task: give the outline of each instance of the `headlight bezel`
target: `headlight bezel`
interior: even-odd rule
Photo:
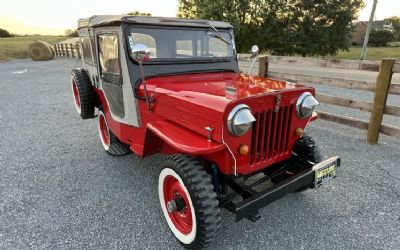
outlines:
[[[305,93],[301,94],[297,101],[296,106],[296,113],[299,118],[304,119],[309,118],[312,114],[316,106],[320,104],[319,103],[312,94],[313,93],[307,92],[303,92]]]
[[[245,104],[239,104],[232,109],[228,115],[227,122],[227,127],[229,132],[232,136],[236,136],[236,137],[245,135],[247,133],[255,119],[253,115],[249,106]],[[237,121],[235,122],[236,119],[242,119],[241,121]],[[240,126],[244,126],[244,129],[239,127]]]

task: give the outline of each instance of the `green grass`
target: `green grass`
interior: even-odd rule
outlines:
[[[57,36],[28,36],[24,37],[18,37],[4,38],[0,38],[0,61],[5,61],[13,59],[22,58],[28,58],[27,49],[29,44],[35,41],[39,40],[47,42],[53,45],[53,44],[67,39],[67,37]]]
[[[383,58],[400,58],[400,47],[369,47],[368,50],[367,55],[367,59],[370,60],[380,60]],[[332,58],[339,59],[347,59],[356,60],[360,59],[360,58],[362,47],[352,47],[347,51],[340,51],[337,55],[332,57]]]

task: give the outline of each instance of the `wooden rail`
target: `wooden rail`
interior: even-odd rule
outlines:
[[[81,53],[80,44],[78,43],[59,43],[54,45],[54,48],[56,56],[62,56],[67,57],[78,58],[78,59],[82,58]]]
[[[360,60],[342,60],[334,59],[312,58],[303,57],[281,56],[267,56],[267,63],[277,64],[296,65],[302,65],[306,66],[324,68],[347,69],[359,70],[372,71],[379,72],[380,61]],[[237,59],[238,57],[239,64],[242,62],[251,62],[250,54],[238,54]],[[396,62],[393,68],[393,73],[400,73],[400,62]]]
[[[370,120],[366,121],[342,115],[319,111],[319,118],[333,122],[362,129],[368,130],[367,138],[366,140],[368,144],[376,144],[380,133],[391,136],[400,137],[400,128],[382,123],[383,114],[400,117],[400,107],[386,104],[388,94],[400,95],[400,84],[391,83],[391,78],[394,73],[400,73],[400,64],[394,59],[384,59],[380,62],[371,61],[341,60],[321,59],[297,57],[269,56],[260,56],[259,63],[254,69],[253,73],[271,78],[285,80],[293,80],[305,83],[312,83],[342,88],[375,92],[374,101],[370,102],[329,95],[317,94],[317,99],[322,103],[349,108],[371,113]],[[334,77],[321,76],[292,73],[285,73],[270,71],[269,66],[270,63],[277,64],[284,64],[288,65],[293,64],[316,67],[325,68],[347,69],[373,71],[379,71],[376,82],[372,82]],[[246,54],[239,54],[238,57],[239,68],[245,72],[247,72],[250,66],[250,55]]]

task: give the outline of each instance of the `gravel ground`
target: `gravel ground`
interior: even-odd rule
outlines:
[[[69,83],[69,73],[71,68],[79,66],[79,61],[58,58],[48,62],[33,62],[29,60],[17,60],[0,64],[0,152],[0,249],[181,249],[170,233],[159,207],[156,183],[164,156],[158,155],[141,160],[132,155],[115,158],[105,153],[99,141],[94,120],[84,121],[79,118],[73,106]],[[351,128],[323,121],[317,121],[308,127],[309,132],[316,138],[324,155],[341,155],[342,165],[337,179],[323,189],[290,194],[261,210],[262,219],[255,223],[245,220],[235,223],[232,215],[223,210],[223,226],[221,235],[212,247],[218,249],[400,249],[400,171],[399,167],[400,143],[398,139],[381,136],[379,146],[364,145],[365,131]]]

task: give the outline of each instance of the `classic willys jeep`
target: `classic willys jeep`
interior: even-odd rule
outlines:
[[[187,248],[198,248],[206,246],[219,234],[221,225],[221,207],[235,213],[237,221],[243,218],[255,220],[259,217],[258,210],[288,193],[316,187],[335,176],[336,169],[339,165],[339,158],[335,157],[322,161],[314,141],[304,133],[305,126],[318,117],[313,108],[319,103],[314,99],[315,89],[296,83],[252,76],[239,72],[232,25],[217,21],[151,17],[121,16],[94,16],[78,22],[79,33],[83,57],[83,69],[72,69],[72,89],[76,108],[82,119],[97,118],[101,143],[107,153],[114,155],[124,155],[132,152],[139,157],[144,157],[157,153],[170,154],[159,175],[158,188],[161,209],[174,236]],[[259,49],[254,45],[251,51],[256,58]]]

